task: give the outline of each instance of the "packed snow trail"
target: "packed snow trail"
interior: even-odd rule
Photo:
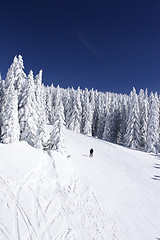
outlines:
[[[0,145],[1,158],[0,164],[0,239],[8,240],[99,240],[157,240],[160,236],[160,193],[159,189],[160,185],[160,157],[132,150],[73,132],[65,130],[66,156],[54,151],[45,151],[34,149],[24,142],[10,145]],[[88,157],[90,148],[94,148],[94,157]]]

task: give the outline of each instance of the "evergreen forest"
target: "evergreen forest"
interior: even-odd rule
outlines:
[[[24,68],[23,60],[21,55],[14,57],[13,62],[8,70],[5,80],[0,76],[0,142],[6,144],[12,143],[18,141],[26,141],[32,146],[38,148],[46,148],[56,150],[61,152],[65,152],[64,135],[64,129],[65,127],[73,131],[97,138],[134,149],[155,153],[159,152],[159,145],[160,115],[159,111],[160,107],[160,99],[158,94],[152,92],[148,94],[147,90],[140,90],[138,94],[134,87],[129,95],[119,94],[108,92],[100,92],[96,90],[85,88],[83,91],[79,86],[78,89],[70,88],[64,89],[58,86],[56,88],[53,84],[50,86],[45,86],[42,82],[42,69],[35,77],[32,70],[26,75]],[[52,125],[52,132],[48,136],[47,129],[47,125]]]

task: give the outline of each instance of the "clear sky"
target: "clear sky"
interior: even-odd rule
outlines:
[[[86,86],[89,89],[93,88],[102,91],[108,91],[120,93],[129,93],[134,85],[138,92],[141,88],[160,93],[160,0],[65,0],[34,0],[8,1],[1,1],[0,8],[0,71],[4,79],[8,69],[15,55],[21,54],[23,57],[27,75],[31,68],[36,75],[40,69],[43,69],[43,81],[45,85],[53,83],[56,87],[59,84],[63,88],[72,87],[77,88],[79,85],[83,90]]]

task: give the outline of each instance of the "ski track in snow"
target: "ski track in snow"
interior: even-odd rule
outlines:
[[[13,183],[12,181],[8,181],[0,177],[1,192],[0,195],[0,202],[3,198],[4,193],[7,204],[3,202],[0,208],[4,208],[10,220],[6,223],[1,223],[3,219],[0,219],[0,239],[15,240],[32,240],[36,239],[43,240],[97,240],[116,240],[116,230],[114,224],[111,224],[111,220],[100,205],[97,200],[95,195],[87,183],[87,179],[79,179],[68,159],[58,154],[55,156],[50,150],[45,155],[48,155],[45,168],[44,170],[44,165],[40,171],[36,170],[32,172],[20,183]],[[68,177],[67,179],[63,179],[63,171],[67,171]]]
[[[66,156],[54,151],[45,151],[38,154],[43,160],[39,166],[37,151],[35,154],[36,160],[33,164],[30,162],[28,168],[31,171],[25,171],[24,178],[14,179],[14,172],[10,171],[10,173],[13,178],[9,178],[9,172],[6,176],[1,169],[0,184],[0,240],[131,240],[158,240],[160,236],[157,227],[159,223],[159,208],[160,160],[159,156],[142,153],[117,146],[71,132],[67,132],[67,150],[70,157]],[[95,151],[93,158],[87,158],[87,152],[91,144]]]
[[[62,208],[62,214],[66,219],[67,226],[65,231],[63,228],[63,234],[59,238],[57,235],[56,239],[74,239],[78,240],[85,239],[83,240],[94,239],[106,239],[105,235],[108,231],[107,239],[115,239],[115,229],[111,235],[113,236],[108,236],[112,229],[106,228],[110,223],[109,219],[105,213],[104,209],[102,210],[94,194],[89,187],[85,178],[85,182],[79,179],[71,165],[67,159],[63,160],[62,164],[63,164],[64,171],[67,171],[69,177],[67,182],[64,181],[63,176],[62,166],[60,166],[60,171],[58,165],[62,165],[60,163],[61,159],[56,156],[56,158],[52,157],[52,152],[49,153],[53,160],[53,170],[56,177],[56,183],[58,191],[58,195]]]

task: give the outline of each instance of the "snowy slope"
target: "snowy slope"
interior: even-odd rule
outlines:
[[[66,150],[66,155],[51,151],[44,151],[35,149],[23,142],[9,145],[0,145],[0,239],[21,240],[31,239],[74,240],[98,240],[102,239],[107,240],[153,240],[160,239],[160,157],[158,156],[132,150],[73,132],[66,130],[65,134]],[[90,147],[95,149],[93,158],[88,157]]]
[[[160,236],[160,156],[153,156],[147,153],[132,150],[106,142],[76,134],[68,131],[66,136],[67,140],[67,149],[71,155],[71,162],[74,166],[80,176],[84,176],[93,188],[99,202],[102,202],[106,211],[115,222],[117,229],[117,239],[128,240],[145,240],[158,239]],[[87,157],[89,150],[92,147],[95,151],[94,158]]]

